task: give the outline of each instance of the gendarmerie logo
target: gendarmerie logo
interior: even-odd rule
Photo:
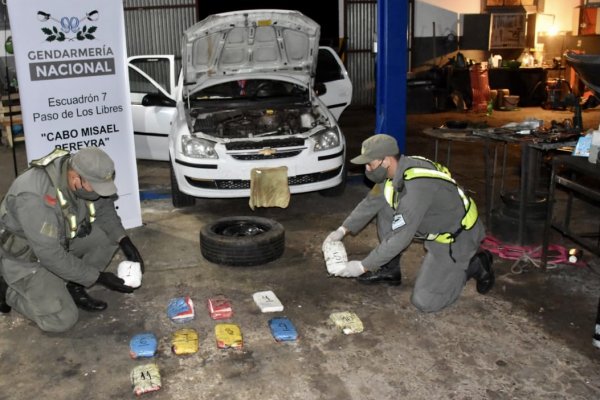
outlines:
[[[39,21],[43,23],[50,21],[54,24],[49,27],[42,27],[41,30],[46,36],[46,41],[51,42],[55,40],[61,42],[67,40],[71,41],[76,40],[82,41],[87,39],[92,40],[96,37],[92,34],[97,30],[97,26],[90,26],[84,25],[81,27],[82,22],[89,21],[93,22],[98,20],[99,14],[97,10],[88,12],[80,18],[72,16],[64,16],[59,19],[55,18],[49,13],[42,11],[38,11],[37,16]]]
[[[27,56],[30,61],[29,66],[31,81],[37,81],[107,75],[115,75],[115,63],[113,50],[110,46],[104,45],[92,47],[82,47],[72,48],[72,45],[66,48],[66,43],[78,42],[82,43],[95,40],[98,27],[87,23],[98,21],[99,13],[96,9],[85,13],[82,17],[69,16],[55,17],[50,12],[42,11],[37,11],[37,19],[45,25],[41,30],[45,37],[45,42],[54,47],[28,51]]]

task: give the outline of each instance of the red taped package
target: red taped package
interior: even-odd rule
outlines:
[[[227,319],[232,317],[233,313],[230,300],[224,296],[220,295],[208,299],[207,305],[209,312],[211,318],[215,320]]]

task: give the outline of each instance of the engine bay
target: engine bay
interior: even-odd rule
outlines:
[[[203,113],[198,109],[191,109],[189,116],[189,124],[193,133],[202,133],[220,138],[250,138],[266,136],[292,135],[305,132],[316,126],[318,120],[323,118],[313,107],[282,108],[242,109],[231,109],[220,111],[213,111],[209,113]]]

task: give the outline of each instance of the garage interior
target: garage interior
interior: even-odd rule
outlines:
[[[320,245],[369,191],[362,170],[349,163],[348,184],[342,197],[322,197],[319,193],[293,195],[288,209],[248,207],[248,199],[197,199],[195,206],[177,209],[171,205],[168,162],[137,160],[144,225],[129,232],[147,264],[142,286],[129,296],[93,286],[89,293],[110,305],[103,313],[80,313],[80,320],[72,330],[62,334],[45,333],[15,312],[0,315],[0,399],[30,399],[39,393],[56,399],[134,398],[129,380],[130,369],[149,360],[132,360],[129,355],[129,339],[141,332],[154,332],[159,341],[158,355],[152,361],[160,365],[163,389],[143,397],[160,399],[600,399],[599,350],[592,343],[600,293],[600,261],[598,256],[599,203],[575,196],[571,223],[593,233],[596,253],[552,229],[549,243],[584,250],[579,262],[539,267],[539,258],[525,255],[519,260],[495,257],[496,285],[488,295],[477,294],[474,282],[468,282],[459,300],[453,306],[434,314],[421,313],[410,304],[410,293],[424,253],[422,244],[415,242],[405,252],[401,263],[403,276],[402,286],[364,286],[354,280],[328,277]],[[491,155],[484,139],[464,140],[466,133],[534,119],[563,126],[578,121],[574,107],[565,103],[547,105],[547,98],[532,96],[514,107],[474,110],[464,75],[455,79],[452,89],[446,79],[450,68],[455,77],[466,73],[458,67],[456,42],[449,42],[447,33],[412,37],[405,134],[405,154],[426,156],[446,164],[475,200],[482,216],[488,213],[486,156]],[[223,267],[203,259],[199,247],[199,232],[204,225],[226,216],[255,215],[275,219],[285,227],[285,251],[281,259],[255,267]],[[347,160],[360,153],[360,143],[374,133],[377,122],[372,65],[355,74],[371,78],[356,83],[353,104],[338,121],[347,141]],[[553,63],[565,48],[600,54],[600,37],[593,33],[544,36],[545,81],[569,80],[570,90],[581,97],[586,92],[566,65]],[[230,321],[242,327],[244,347],[239,350],[218,350],[214,338],[215,322],[207,314],[205,299],[221,293],[231,300],[234,312]],[[546,212],[526,220],[531,229],[524,243],[520,243],[513,223],[503,225],[502,214],[491,213],[490,236],[502,237],[502,245],[541,247]],[[414,25],[422,13],[485,14],[501,10],[508,1],[408,2],[416,7]],[[13,159],[19,172],[27,168],[24,143],[0,147],[0,195],[5,194],[13,179]],[[191,327],[199,331],[200,351],[184,358],[170,352],[171,334],[181,327]],[[181,326],[167,319],[166,308],[170,298],[189,295],[195,301],[196,319]],[[350,260],[363,258],[378,244],[374,223],[358,235],[344,239]],[[518,191],[522,172],[522,150],[519,144],[508,144],[504,184]],[[276,343],[268,330],[268,321],[275,316],[288,316],[300,332],[297,342]],[[329,314],[340,311],[354,311],[365,324],[363,333],[345,335],[329,322]],[[264,314],[254,304],[252,294],[259,291],[272,290],[283,303],[284,312]],[[552,161],[556,156],[570,154],[562,148],[544,152],[539,159],[539,188],[548,190]],[[600,107],[590,106],[582,109],[580,132],[599,129]],[[556,219],[564,216],[568,196],[564,190],[556,190]],[[466,58],[486,62],[491,51],[459,50]],[[451,132],[460,134],[438,137],[423,133],[434,128],[460,126]],[[350,75],[364,62],[353,59],[349,42],[347,64]],[[343,1],[346,8],[376,6],[376,1]],[[355,49],[354,56],[373,61],[372,48]],[[594,2],[569,1],[586,16]],[[533,1],[543,15],[558,1]],[[522,51],[502,50],[504,60],[520,59]],[[113,272],[123,258],[119,251],[108,268]],[[587,186],[598,189],[597,181],[583,177]],[[572,18],[563,21],[563,32],[571,29]],[[455,89],[464,94],[461,102],[451,95]],[[516,7],[531,14],[530,5]],[[462,3],[448,11],[448,3]],[[497,205],[503,198],[494,192]],[[431,20],[421,25],[432,28]]]

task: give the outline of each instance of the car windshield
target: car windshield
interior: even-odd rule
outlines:
[[[191,95],[190,99],[193,101],[205,101],[229,99],[240,100],[272,99],[277,98],[294,97],[300,99],[305,99],[308,95],[307,89],[299,85],[288,82],[276,80],[253,79],[247,80],[235,80],[211,86],[203,89]]]

